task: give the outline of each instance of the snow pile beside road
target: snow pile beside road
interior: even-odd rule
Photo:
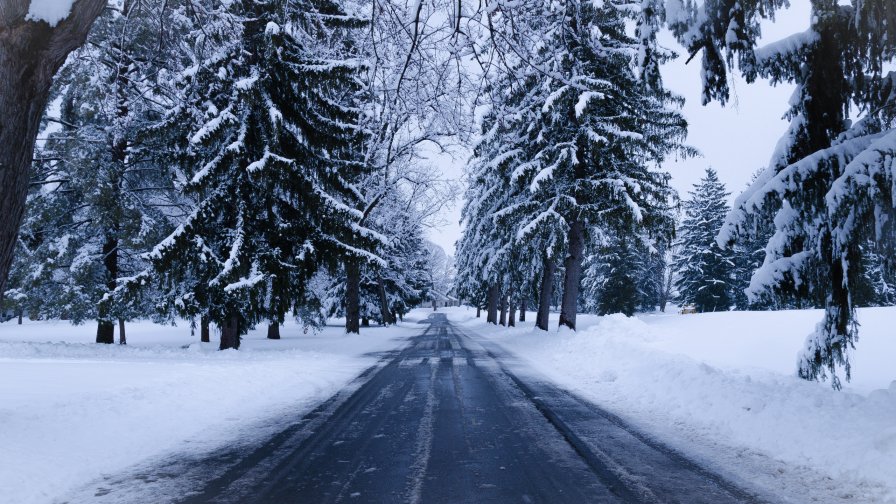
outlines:
[[[856,383],[837,393],[828,384],[803,381],[794,375],[797,351],[822,312],[754,312],[644,316],[640,318],[580,316],[580,331],[534,331],[530,322],[511,330],[487,326],[464,311],[454,312],[453,317],[521,357],[539,372],[682,449],[693,453],[696,445],[717,446],[701,453],[709,458],[728,456],[739,449],[757,452],[791,467],[804,467],[839,480],[857,481],[856,488],[875,487],[876,498],[896,500],[896,369],[890,362],[896,354],[896,342],[890,326],[896,318],[896,308],[861,309],[862,337],[855,355]],[[845,502],[872,500],[867,496],[855,495]],[[718,448],[735,448],[724,455]]]
[[[171,327],[137,322],[128,325],[129,346],[93,344],[95,325],[75,326],[57,322],[33,322],[18,326],[14,321],[0,324],[0,441],[2,458],[0,502],[19,503],[48,502],[62,499],[67,491],[110,474],[117,475],[136,463],[175,452],[206,451],[273,432],[293,421],[344,386],[378,358],[369,354],[401,346],[405,338],[420,331],[417,323],[388,329],[372,328],[360,335],[346,336],[341,327],[326,327],[322,332],[305,334],[300,326],[288,323],[281,328],[282,340],[266,340],[264,326],[246,336],[241,350],[217,351],[217,343],[199,343],[188,327]]]

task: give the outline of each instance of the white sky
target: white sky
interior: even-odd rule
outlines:
[[[714,102],[704,107],[700,101],[701,88],[700,59],[698,54],[687,66],[685,51],[668,32],[660,35],[661,44],[676,51],[683,56],[663,66],[663,76],[666,87],[686,98],[683,112],[689,123],[688,144],[702,151],[703,157],[685,160],[673,160],[663,165],[672,175],[671,184],[684,199],[709,165],[715,169],[734,197],[745,188],[753,172],[767,164],[778,140],[786,130],[788,124],[782,118],[794,89],[792,85],[771,86],[768,82],[760,81],[749,84],[736,75],[728,80],[732,98],[724,108]],[[809,27],[810,0],[791,0],[791,9],[779,11],[775,23],[764,23],[762,43],[772,42]],[[429,238],[453,256],[454,244],[461,234],[459,220],[462,201],[458,201],[453,208],[445,211],[443,226],[429,230]],[[446,155],[433,162],[442,169],[446,177],[461,179],[466,159],[460,154],[452,159]]]

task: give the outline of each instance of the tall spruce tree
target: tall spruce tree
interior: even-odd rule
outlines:
[[[492,33],[490,50],[501,63],[492,77],[491,111],[483,123],[484,134],[474,157],[465,221],[467,225],[458,251],[461,276],[480,274],[489,291],[506,286],[506,259],[523,249],[523,264],[532,269],[521,276],[530,285],[532,273],[542,272],[538,326],[546,329],[546,317],[556,265],[563,254],[564,283],[560,323],[574,329],[579,298],[580,281],[589,235],[600,230],[622,234],[670,235],[673,228],[669,211],[668,175],[651,167],[672,151],[688,152],[680,147],[687,124],[674,108],[681,100],[664,90],[654,63],[668,56],[655,46],[655,20],[647,9],[634,15],[641,21],[636,38],[625,32],[633,11],[621,2],[570,2],[561,3],[525,2],[494,15],[489,24]]]
[[[776,10],[788,4],[783,0],[717,0],[700,4],[677,2],[667,22],[692,55],[703,52],[704,102],[729,99],[728,72],[737,63],[749,82],[761,76],[776,82],[790,82],[797,85],[787,113],[791,126],[778,145],[764,174],[738,199],[718,241],[727,246],[762,229],[753,223],[754,218],[774,220],[776,232],[769,240],[763,265],[753,276],[748,293],[752,300],[770,293],[805,300],[825,308],[824,320],[808,338],[800,358],[799,375],[807,379],[825,379],[830,375],[833,387],[840,388],[839,372],[850,379],[849,351],[855,344],[858,329],[853,294],[861,282],[862,244],[869,238],[889,243],[894,235],[893,168],[887,160],[896,151],[894,74],[887,69],[896,56],[896,11],[889,0],[855,0],[849,5],[833,0],[812,0],[810,29],[764,47],[757,47],[762,18],[773,18]],[[852,106],[863,116],[856,122],[846,120]]]
[[[288,1],[242,1],[220,6],[212,25],[201,28],[216,49],[183,74],[182,100],[158,129],[161,134],[188,139],[172,151],[187,193],[194,201],[193,210],[171,235],[155,247],[148,257],[153,267],[127,282],[131,286],[157,282],[168,292],[161,309],[190,317],[203,314],[222,328],[221,348],[238,348],[240,336],[253,324],[263,320],[279,322],[287,312],[300,313],[313,300],[307,283],[320,268],[334,269],[343,258],[361,261],[377,257],[370,253],[373,232],[358,224],[355,184],[366,168],[361,158],[364,131],[358,126],[361,67],[353,41],[353,32],[362,22],[345,14],[337,3],[326,0]]]
[[[675,259],[678,276],[675,282],[680,302],[691,305],[699,312],[729,310],[735,301],[734,253],[721,248],[716,241],[716,235],[721,228],[729,211],[727,200],[729,195],[714,169],[708,167],[705,175],[689,194],[691,198],[683,202],[684,216],[678,232],[678,255]]]

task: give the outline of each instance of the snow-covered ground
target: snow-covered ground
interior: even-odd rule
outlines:
[[[72,326],[64,322],[29,322],[17,326],[15,319],[0,326],[0,502],[21,504],[56,501],[74,488],[108,475],[119,474],[133,464],[175,452],[210,451],[222,445],[265,434],[265,427],[277,429],[277,418],[294,419],[346,385],[364,369],[377,362],[377,353],[403,346],[407,338],[420,331],[413,315],[397,327],[362,329],[362,335],[346,336],[341,326],[328,326],[318,333],[305,334],[300,326],[288,323],[281,328],[282,340],[267,340],[264,326],[244,337],[241,350],[217,351],[217,342],[202,344],[186,324],[174,327],[143,323],[127,324],[128,346],[94,344],[95,325]],[[428,316],[428,312],[421,311],[417,318]]]
[[[806,336],[821,318],[821,311],[737,312],[692,315],[652,314],[628,318],[621,316],[579,316],[579,332],[556,331],[556,314],[552,314],[551,329],[548,333],[533,330],[534,313],[528,313],[529,321],[514,329],[488,326],[470,308],[455,308],[448,317],[508,349],[537,372],[586,397],[683,452],[718,468],[729,478],[763,489],[783,502],[896,502],[896,331],[896,308],[860,309],[861,338],[854,356],[853,380],[838,393],[827,383],[810,383],[795,377],[797,355]]]

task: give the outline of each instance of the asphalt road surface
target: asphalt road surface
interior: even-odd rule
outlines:
[[[183,481],[173,500],[184,503],[327,503],[336,502],[381,503],[645,503],[717,504],[761,502],[758,498],[628,426],[614,416],[545,381],[512,373],[506,363],[513,358],[483,339],[452,326],[443,314],[433,314],[406,348],[389,356],[359,378],[354,388],[337,395],[261,445],[228,450],[200,459],[180,462],[144,476],[146,483],[164,488],[159,480]]]

